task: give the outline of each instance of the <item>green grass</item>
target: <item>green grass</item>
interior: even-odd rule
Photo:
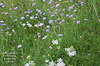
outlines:
[[[35,65],[36,66],[45,66],[45,60],[47,59],[51,61],[55,61],[59,58],[62,58],[64,63],[66,64],[66,66],[70,65],[77,66],[99,66],[100,60],[99,58],[100,54],[100,21],[99,23],[100,19],[100,7],[99,5],[100,1],[98,0],[82,0],[84,3],[83,7],[78,0],[76,2],[75,0],[71,3],[72,2],[62,2],[65,0],[63,0],[60,2],[56,1],[58,0],[53,0],[59,3],[62,7],[58,7],[58,9],[59,13],[58,13],[53,17],[51,17],[52,12],[54,12],[56,8],[50,8],[55,4],[50,4],[48,5],[49,0],[48,0],[44,3],[43,4],[42,0],[36,0],[33,2],[31,0],[27,0],[25,3],[25,0],[0,0],[0,3],[2,3],[7,6],[3,8],[1,6],[0,9],[0,21],[3,20],[6,25],[7,26],[1,26],[0,24],[0,30],[4,28],[4,32],[0,31],[0,66],[23,66],[29,61],[27,58],[28,55],[32,56],[31,57],[31,61],[34,61]],[[13,62],[15,63],[6,63],[4,59],[3,54],[5,51],[10,52],[15,52],[16,54],[16,60]],[[67,51],[66,53],[65,48],[72,46],[74,47],[76,51],[76,55],[72,57],[68,56]],[[37,19],[33,20],[29,19],[29,18],[37,13],[36,10],[36,9],[40,9],[43,13],[46,13],[46,15],[42,15],[38,14]],[[28,14],[24,14],[25,11],[29,9],[34,11],[28,15],[31,15],[24,20],[19,19],[23,16],[25,16]],[[21,26],[21,24],[26,22],[29,21],[33,26],[33,27],[28,28],[30,27],[26,26],[24,27],[27,29],[23,29],[25,28]],[[66,9],[76,3],[78,3],[78,5],[74,6],[74,8],[70,11],[69,11]],[[56,20],[57,18],[61,18],[60,19],[58,22],[54,22],[51,24],[49,24],[49,20],[52,19],[52,20]],[[41,27],[35,27],[34,28],[34,24],[40,24],[38,23],[43,23],[45,24]],[[49,32],[47,33],[44,31],[48,28],[45,27],[48,25],[52,26],[51,27]],[[57,38],[58,42],[58,45],[54,45],[52,44],[52,40],[56,40]],[[65,17],[66,14],[71,14],[75,15],[71,18]],[[41,33],[41,37],[39,38],[38,39],[37,33]],[[65,20],[65,22],[63,22],[59,25],[59,23],[60,20]],[[2,12],[6,12],[10,13],[6,15],[4,14],[2,14]],[[42,40],[43,37],[46,36],[47,34],[48,36],[46,39]],[[31,6],[34,2],[37,3],[33,7]],[[44,17],[48,18],[46,20],[42,20],[43,16]],[[21,44],[23,46],[20,48],[16,47]],[[61,12],[65,14],[64,16],[60,16]],[[77,20],[81,21],[78,25],[76,22]],[[64,34],[61,37],[56,34]],[[16,7],[18,6],[18,9],[16,10],[13,9]],[[60,50],[57,49],[57,46],[60,46]],[[50,9],[48,14],[46,9]],[[74,13],[73,10],[76,9],[78,10]],[[88,21],[84,21],[85,18],[89,20]],[[52,46],[53,49],[50,49],[49,46]],[[57,29],[56,26],[57,25],[58,25],[60,26]],[[61,10],[65,7],[65,11]],[[11,32],[14,28],[15,32]],[[9,8],[13,8],[12,9],[10,12]],[[10,18],[11,14],[14,17]],[[15,22],[14,19],[15,19],[19,20]],[[11,28],[8,31],[7,27]],[[13,34],[11,36],[7,35],[9,34]],[[11,4],[14,4],[14,6],[11,6]],[[87,54],[91,54],[90,56]],[[75,20],[73,19],[74,17],[75,19]],[[42,56],[45,55],[45,57]],[[47,55],[49,54],[50,56]],[[41,1],[41,5],[40,3]],[[78,7],[79,6],[81,7]]]

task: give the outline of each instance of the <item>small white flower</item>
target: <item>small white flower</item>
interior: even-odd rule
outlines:
[[[73,56],[77,53],[76,52],[73,47],[72,45],[70,48],[65,48],[65,51],[69,52],[67,54],[72,57]]]
[[[29,61],[30,66],[34,61]]]
[[[27,23],[28,27],[32,27],[33,26],[29,23]]]
[[[46,63],[50,62],[48,61],[50,60],[45,60]]]
[[[59,64],[58,62],[56,66],[65,66],[65,63],[64,62],[60,62]]]
[[[30,66],[27,62],[25,65],[26,66]]]
[[[60,58],[56,61],[59,63],[62,62],[62,58]]]
[[[33,26],[38,27],[40,27],[36,24]]]
[[[55,64],[52,60],[51,63],[50,61],[48,66],[55,66]]]
[[[27,24],[23,23],[22,26],[25,26]]]
[[[58,40],[53,40],[52,42],[55,46],[55,44],[58,45]]]
[[[34,16],[31,16],[30,19],[34,19]]]
[[[47,38],[47,36],[44,36],[42,39],[42,40]]]

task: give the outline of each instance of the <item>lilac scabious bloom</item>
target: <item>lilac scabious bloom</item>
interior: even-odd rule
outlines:
[[[6,24],[1,24],[2,26],[6,26]]]
[[[45,2],[45,0],[42,1]]]
[[[14,10],[17,10],[18,7],[15,7]]]
[[[52,1],[51,1],[47,4],[52,4]]]
[[[30,0],[33,1],[35,0]]]
[[[59,7],[60,4],[57,4],[56,7]]]
[[[5,12],[5,14],[8,14],[8,12]]]
[[[65,20],[62,20],[63,23]]]
[[[5,7],[5,5],[2,5],[2,7]]]
[[[57,12],[54,13],[57,14]]]
[[[24,17],[19,18],[22,20],[23,20],[26,18]]]
[[[43,26],[44,24],[45,23],[41,23],[37,26]]]
[[[58,9],[54,10],[57,11],[58,11]]]
[[[88,19],[83,19],[86,21],[88,21]]]
[[[39,13],[42,14],[42,12]]]
[[[56,19],[59,20],[60,20],[60,18]]]
[[[8,9],[11,10],[12,10],[12,8]]]
[[[37,12],[39,9],[36,9]]]
[[[53,20],[49,20],[49,23],[52,24],[53,22]]]
[[[32,6],[33,6],[37,3],[33,3]]]
[[[2,19],[0,22],[3,23],[5,22],[3,21]]]
[[[69,18],[73,17],[73,15],[72,13],[69,17]]]
[[[46,10],[49,11],[49,9]]]
[[[79,21],[75,22],[78,24],[81,22]]]
[[[61,22],[60,20],[59,24],[63,23]]]
[[[61,14],[61,16],[64,16],[66,14]]]
[[[58,34],[58,36],[63,36],[63,34]]]
[[[16,21],[17,21],[17,19],[13,20]]]
[[[48,26],[47,24],[46,28],[50,28],[49,24]]]
[[[36,15],[35,19],[38,18]]]
[[[68,14],[65,16],[68,17],[70,15]]]
[[[1,31],[4,31],[2,28]]]
[[[4,3],[0,3],[0,6],[4,5],[2,4]]]
[[[75,13],[77,10],[74,10]]]
[[[45,15],[45,13],[42,14]]]
[[[46,20],[46,17],[43,17],[43,20]]]
[[[53,17],[55,15],[53,14],[50,16]]]
[[[60,1],[62,0],[58,0]]]
[[[22,47],[22,45],[18,45],[18,48]]]
[[[50,7],[53,8],[54,8],[54,6]]]
[[[9,34],[10,37],[12,34]]]
[[[65,8],[62,10],[65,11]]]
[[[70,10],[73,9],[72,5],[71,7],[68,8],[68,11],[72,11]]]
[[[73,0],[70,0],[70,2],[73,2]]]
[[[3,15],[5,12],[2,12]]]
[[[7,29],[9,29],[8,27]]]
[[[14,4],[11,4],[12,7]]]
[[[27,13],[26,17],[30,16],[28,15]]]
[[[12,14],[10,17],[12,18]]]
[[[82,5],[84,5],[84,2],[79,3]]]
[[[47,29],[46,32],[49,32],[49,29]]]

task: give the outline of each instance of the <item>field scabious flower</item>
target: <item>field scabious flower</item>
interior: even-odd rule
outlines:
[[[63,36],[63,34],[58,34],[58,36]]]
[[[75,22],[78,24],[81,22],[79,21]]]
[[[43,20],[46,20],[46,17],[43,17]]]
[[[49,23],[52,24],[53,22],[53,20],[49,20]]]
[[[18,48],[22,47],[21,43],[19,46],[18,44]]]

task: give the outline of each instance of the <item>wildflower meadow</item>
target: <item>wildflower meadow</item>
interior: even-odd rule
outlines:
[[[100,66],[100,0],[0,0],[0,66]]]

